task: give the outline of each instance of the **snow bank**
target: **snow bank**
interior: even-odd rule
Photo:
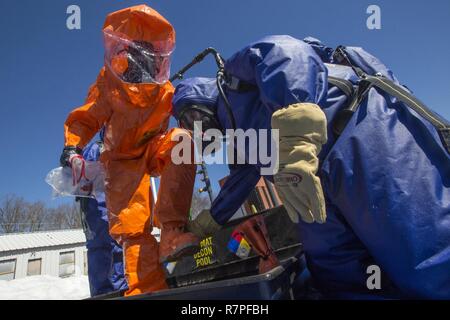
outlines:
[[[74,276],[66,278],[62,278],[45,275],[40,276],[34,276],[8,281],[0,281],[0,300],[78,300],[90,297],[88,278],[87,276]]]

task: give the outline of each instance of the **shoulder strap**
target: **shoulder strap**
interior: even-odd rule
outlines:
[[[434,126],[437,131],[446,150],[450,154],[450,123],[437,115],[424,104],[410,93],[406,89],[380,74],[372,76],[365,73],[358,67],[352,65],[350,59],[346,56],[344,47],[340,46],[337,51],[341,60],[354,69],[360,79],[359,83],[352,102],[349,106],[341,110],[337,116],[332,130],[338,135],[342,133],[351,117],[356,111],[361,103],[366,97],[369,90],[373,87],[383,91],[393,97],[404,103],[405,106],[409,107]]]
[[[343,79],[337,78],[332,76],[328,76],[328,83],[329,83],[335,86],[341,90],[347,97],[352,97],[354,92],[354,88],[352,83],[350,81]]]

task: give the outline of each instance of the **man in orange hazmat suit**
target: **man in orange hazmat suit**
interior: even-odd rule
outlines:
[[[191,139],[188,132],[178,128],[168,130],[168,125],[174,88],[168,80],[170,71],[170,56],[175,44],[175,31],[169,22],[156,11],[145,5],[139,5],[108,14],[103,29],[105,52],[105,62],[94,85],[90,89],[85,105],[72,111],[65,122],[65,146],[61,159],[61,165],[70,166],[74,160],[82,161],[80,151],[100,129],[105,125],[104,148],[101,158],[106,170],[106,198],[109,214],[110,235],[124,247],[125,271],[129,289],[125,295],[132,295],[167,288],[164,271],[160,262],[175,260],[198,249],[198,238],[192,234],[182,232],[187,222],[196,170],[195,162],[176,164],[171,160],[171,151],[181,137]],[[161,176],[158,200],[155,206],[151,208],[150,176]],[[156,219],[161,229],[161,240],[159,244],[150,233]]]

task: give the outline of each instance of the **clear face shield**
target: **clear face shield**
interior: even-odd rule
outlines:
[[[113,73],[121,80],[128,83],[148,83],[163,84],[168,81],[170,74],[171,55],[174,48],[174,43],[170,41],[156,41],[152,42],[138,41],[134,41],[116,33],[104,30],[105,52],[105,62]]]

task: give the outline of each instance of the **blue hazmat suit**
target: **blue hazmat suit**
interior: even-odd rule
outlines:
[[[299,222],[299,228],[310,272],[318,289],[328,298],[417,298],[450,299],[450,156],[448,147],[430,122],[403,102],[374,87],[370,88],[367,94],[339,136],[333,132],[333,124],[339,111],[348,106],[349,98],[341,88],[326,80],[333,77],[355,88],[360,80],[354,69],[344,64],[335,64],[332,50],[311,37],[301,41],[288,36],[269,36],[247,46],[228,59],[225,67],[227,74],[255,86],[255,90],[240,92],[225,87],[225,92],[230,102],[238,128],[270,128],[271,114],[279,108],[298,102],[311,102],[319,104],[328,118],[328,141],[319,155],[320,163],[319,175],[323,186],[327,210],[327,222],[323,224]],[[260,165],[233,165],[230,175],[211,207],[211,214],[218,223],[224,224],[245,200],[260,178]],[[217,112],[217,116],[224,129],[231,128],[222,99],[215,87],[215,79],[195,78],[183,81],[177,87],[173,101],[175,117],[185,105],[203,103]],[[352,63],[369,75],[379,74],[398,84],[391,70],[378,59],[360,48],[346,47],[347,54]],[[449,137],[450,129],[448,122],[429,111],[445,127],[441,133]],[[378,266],[381,272],[381,288],[372,280]]]
[[[90,198],[81,198],[80,203],[83,216],[83,224],[85,227],[86,243],[88,259],[88,274],[91,296],[95,296],[109,293],[115,291],[128,289],[124,273],[122,248],[112,239],[109,233],[108,217],[104,194],[100,193],[96,199]],[[98,161],[100,156],[101,142],[91,142],[83,149],[83,158],[88,161]]]

